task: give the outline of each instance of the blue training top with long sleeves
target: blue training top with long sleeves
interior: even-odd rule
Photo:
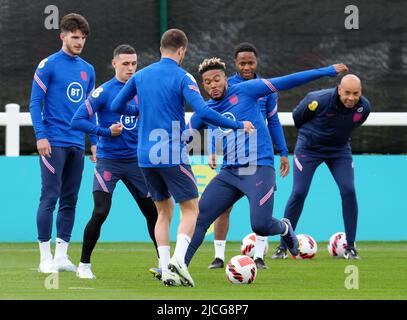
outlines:
[[[288,150],[285,138],[283,129],[280,122],[278,115],[278,94],[274,92],[266,96],[259,98],[257,102],[259,104],[260,110],[264,118],[267,122],[268,129],[272,139],[272,141],[276,146],[280,156],[288,156]],[[236,73],[235,75],[228,78],[228,84],[231,86],[242,82],[247,80]],[[260,77],[256,74],[255,75],[255,79]]]
[[[130,159],[137,158],[138,126],[138,119],[137,96],[128,103],[126,107],[132,110],[132,115],[122,115],[112,112],[110,107],[113,100],[121,90],[125,84],[121,82],[115,77],[98,87],[79,108],[72,119],[72,128],[85,132],[98,135],[99,139],[97,145],[97,157],[111,159]],[[122,123],[123,127],[122,133],[118,136],[111,136],[110,126],[118,122]],[[91,120],[95,112],[97,114],[98,126]]]
[[[94,89],[95,81],[95,72],[93,66],[77,56],[71,56],[66,54],[62,49],[43,60],[42,60],[35,71],[30,102],[30,112],[37,141],[46,138],[50,142],[51,146],[64,147],[77,147],[83,149],[85,148],[85,140],[84,133],[76,130],[71,130],[71,122],[73,115],[89,94]],[[96,144],[96,136],[90,136],[91,144]]]
[[[334,66],[324,68],[316,69],[296,73],[281,77],[269,79],[256,79],[245,81],[230,87],[226,91],[225,95],[222,99],[216,100],[212,99],[208,101],[208,106],[221,113],[225,116],[238,120],[245,119],[252,122],[256,129],[255,139],[247,134],[221,128],[217,128],[215,135],[220,134],[224,136],[223,151],[224,157],[222,167],[239,167],[249,165],[274,166],[274,159],[273,148],[270,135],[267,130],[266,124],[260,111],[260,107],[256,100],[278,90],[286,90],[306,83],[324,76],[335,76],[336,72]],[[189,125],[191,129],[200,129],[207,124],[195,113],[192,117]],[[215,129],[212,125],[210,129]]]
[[[366,120],[371,110],[370,102],[366,98],[362,96],[356,105],[352,108],[346,108],[340,100],[337,88],[332,88],[311,92],[305,97],[293,111],[293,116],[296,128],[299,128],[298,134],[297,147],[303,147],[311,150],[323,152],[335,152],[345,150],[350,151],[350,137],[353,130],[363,124]]]
[[[243,127],[243,123],[234,121],[223,117],[214,111],[209,109],[201,95],[195,79],[178,65],[172,58],[162,58],[161,60],[137,72],[126,84],[114,100],[111,107],[113,111],[124,114],[128,112],[126,103],[137,94],[139,100],[140,120],[138,151],[138,158],[140,167],[163,167],[174,166],[188,161],[185,145],[181,139],[182,134],[185,129],[185,115],[184,100],[205,120],[214,124],[235,129]]]

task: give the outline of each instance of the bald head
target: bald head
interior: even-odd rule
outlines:
[[[341,101],[346,108],[353,108],[358,102],[362,94],[362,89],[361,80],[356,75],[352,74],[348,74],[342,78],[341,82],[338,88],[338,93]]]
[[[342,79],[340,85],[345,86],[357,87],[361,87],[361,82],[360,78],[353,74],[347,74],[349,75],[345,75]]]

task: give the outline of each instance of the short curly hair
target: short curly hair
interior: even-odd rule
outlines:
[[[253,52],[256,57],[258,56],[258,51],[256,47],[252,44],[248,42],[244,42],[239,44],[235,47],[234,54],[234,58],[236,59],[239,53],[242,52]]]
[[[60,24],[60,28],[62,32],[74,32],[78,30],[79,30],[86,36],[90,34],[90,29],[89,24],[85,18],[82,15],[74,13],[72,13],[65,15],[62,19]]]
[[[221,59],[216,57],[211,57],[213,58],[205,59],[204,59],[202,63],[199,64],[198,71],[200,74],[201,75],[207,71],[210,70],[224,70],[222,71],[226,72],[226,65]]]

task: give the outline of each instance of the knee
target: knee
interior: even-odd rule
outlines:
[[[292,193],[291,197],[297,200],[305,200],[306,197],[308,192],[306,189],[302,188],[294,188],[293,192]]]
[[[262,222],[263,223],[257,222],[256,223],[252,223],[252,228],[253,232],[257,234],[258,235],[263,236],[267,236],[269,235],[269,231],[271,226],[270,223],[266,223]]]
[[[56,195],[42,195],[40,199],[40,204],[41,206],[45,206],[49,208],[55,208],[56,204],[58,200],[58,196]]]
[[[111,198],[110,194],[95,194],[94,197],[94,203],[93,218],[96,219],[104,221],[106,218],[109,212],[111,203]]]
[[[78,196],[78,194],[70,194],[68,195],[61,195],[60,200],[60,206],[64,207],[65,206],[71,207],[75,207],[77,202]]]
[[[346,197],[347,198],[351,197],[355,197],[356,194],[354,186],[354,185],[349,184],[351,185],[344,185],[340,187],[340,192],[342,197]]]

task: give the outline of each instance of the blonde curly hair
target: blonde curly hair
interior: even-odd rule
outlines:
[[[213,58],[205,59],[204,59],[202,63],[199,64],[198,71],[200,74],[201,75],[205,72],[209,70],[224,70],[222,71],[226,72],[226,65],[225,63],[220,60],[222,59],[215,57],[211,57]]]

